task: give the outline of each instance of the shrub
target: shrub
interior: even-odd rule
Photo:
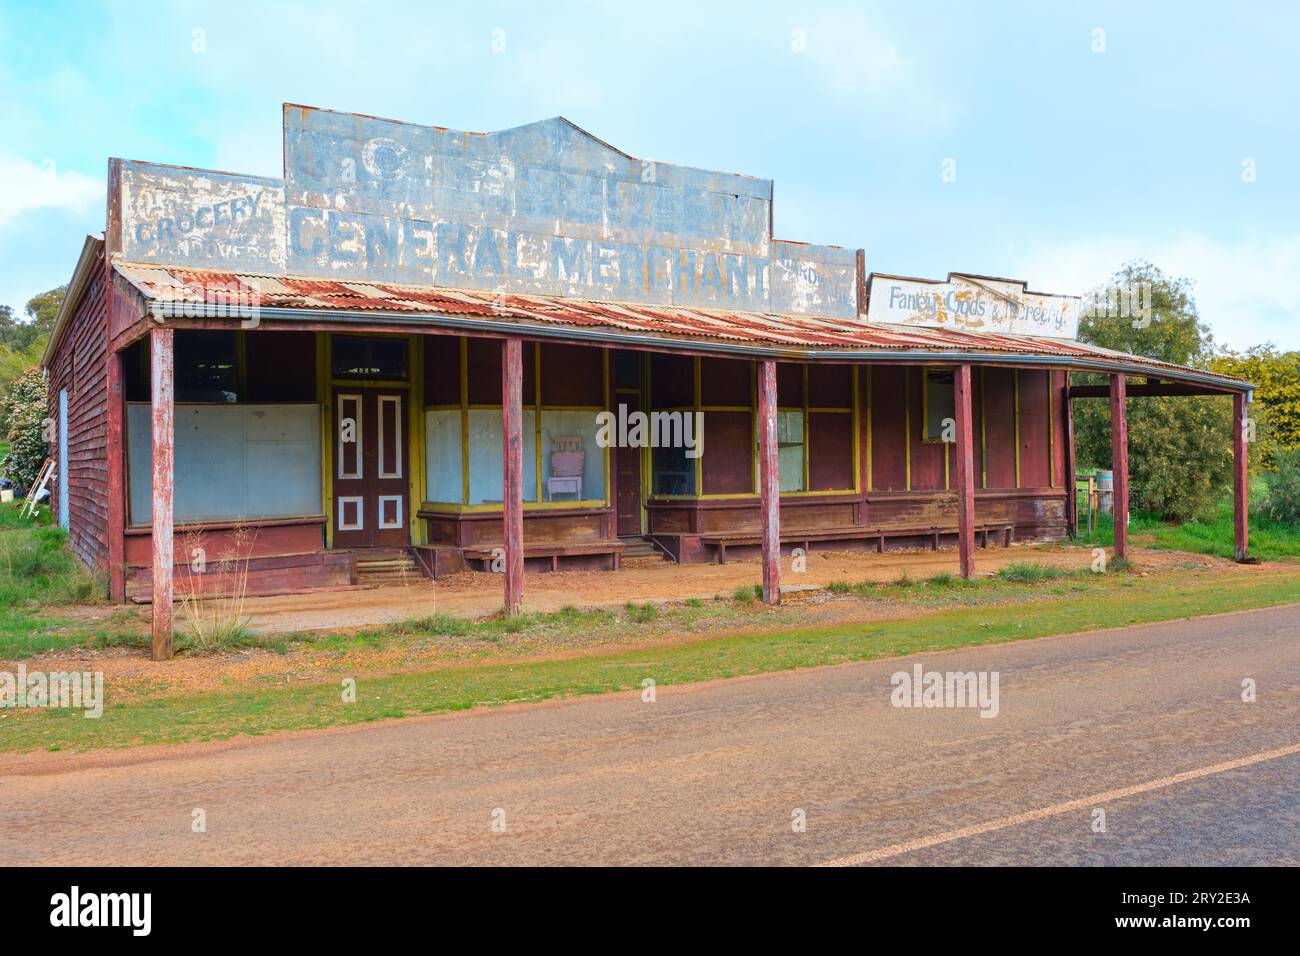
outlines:
[[[0,418],[7,422],[6,439],[9,445],[9,452],[0,464],[0,470],[21,490],[27,490],[35,480],[48,453],[44,432],[47,415],[46,385],[39,368],[30,368],[17,379],[0,402]]]
[[[1276,459],[1277,470],[1266,474],[1267,495],[1259,508],[1264,516],[1280,523],[1289,524],[1300,524],[1300,447],[1280,453]]]

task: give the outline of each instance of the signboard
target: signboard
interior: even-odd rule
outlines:
[[[1027,291],[1025,282],[950,273],[946,281],[903,278],[872,274],[869,280],[868,320],[872,322],[1073,339],[1077,338],[1082,299],[1074,296],[1050,295]]]
[[[478,134],[286,105],[284,112],[285,178],[276,180],[125,161],[114,163],[122,258],[134,262],[346,280],[369,280],[643,303],[801,313],[841,318],[856,317],[856,251],[777,241],[770,236],[772,181],[634,159],[559,117],[498,133]]]

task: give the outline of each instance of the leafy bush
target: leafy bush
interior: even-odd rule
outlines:
[[[30,368],[15,381],[7,394],[0,399],[0,419],[8,423],[6,438],[9,445],[9,452],[0,464],[0,470],[21,489],[27,489],[34,481],[48,453],[44,432],[44,426],[47,416],[46,384],[39,368]]]
[[[1260,506],[1260,511],[1265,517],[1281,523],[1290,524],[1300,524],[1300,447],[1279,454],[1276,459],[1276,471],[1267,473],[1264,478],[1268,489],[1265,499]]]
[[[1167,519],[1182,521],[1211,515],[1231,484],[1232,448],[1232,405],[1228,397],[1141,397],[1128,401],[1130,488],[1131,507],[1154,510]],[[1210,330],[1199,320],[1190,280],[1170,277],[1148,262],[1132,262],[1122,267],[1110,280],[1110,287],[1148,287],[1152,312],[1144,323],[1130,316],[1092,315],[1081,321],[1079,338],[1084,342],[1181,365],[1205,367],[1215,352]],[[1073,403],[1077,459],[1080,470],[1112,467],[1109,402],[1094,399]],[[1106,385],[1106,376],[1075,374],[1072,383]]]

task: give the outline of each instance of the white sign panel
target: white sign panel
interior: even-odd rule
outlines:
[[[947,281],[904,279],[872,274],[870,281],[868,320],[872,322],[1075,339],[1077,335],[1082,301],[1078,297],[1040,294],[1026,291],[1025,283],[1012,280],[989,279],[950,274]]]

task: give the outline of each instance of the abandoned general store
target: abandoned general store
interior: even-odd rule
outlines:
[[[87,239],[45,356],[56,435],[54,505],[79,557],[107,571],[114,600],[152,600],[156,654],[168,654],[176,583],[209,586],[186,552],[186,536],[201,530],[209,556],[243,536],[251,594],[350,586],[396,561],[432,577],[467,569],[502,572],[507,611],[521,606],[525,569],[617,568],[626,549],[649,549],[679,564],[761,558],[765,598],[778,601],[782,554],[793,550],[955,547],[962,574],[973,574],[975,547],[1063,537],[1075,524],[1071,406],[1074,399],[1109,398],[1115,444],[1116,552],[1126,553],[1128,395],[1234,395],[1238,558],[1245,558],[1245,383],[1077,342],[1081,299],[1033,292],[1020,281],[954,273],[940,281],[867,274],[865,252],[774,239],[771,181],[634,159],[560,118],[484,135],[286,105],[283,178],[265,178],[111,159],[106,232]],[[1108,374],[1109,386],[1072,387],[1071,371]]]

